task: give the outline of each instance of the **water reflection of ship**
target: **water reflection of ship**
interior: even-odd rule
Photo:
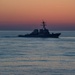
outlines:
[[[60,33],[50,33],[48,29],[46,29],[46,25],[44,21],[42,23],[43,28],[39,30],[38,29],[34,29],[33,32],[32,32],[29,34],[22,35],[18,35],[18,37],[34,37],[39,38],[37,37],[44,38],[60,38],[58,37],[62,34]]]

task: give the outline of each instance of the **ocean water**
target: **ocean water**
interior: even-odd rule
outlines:
[[[61,36],[58,38],[25,38],[17,37],[17,35],[22,34],[28,33],[31,31],[0,31],[0,75],[75,75],[75,31],[55,31],[57,32],[61,32]]]

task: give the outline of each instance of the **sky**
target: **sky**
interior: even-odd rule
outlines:
[[[31,30],[35,28],[40,28],[42,23],[40,23],[44,20],[46,22],[47,26],[48,29],[53,30],[75,30],[75,0],[0,0],[0,30]]]

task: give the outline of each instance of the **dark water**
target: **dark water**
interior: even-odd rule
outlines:
[[[61,34],[60,38],[54,39],[56,38],[21,38],[16,36],[19,34],[24,34],[28,32],[22,31],[0,31],[0,75],[75,75],[75,31],[61,31],[62,35]]]

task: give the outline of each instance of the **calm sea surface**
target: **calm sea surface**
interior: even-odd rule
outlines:
[[[61,32],[61,34],[60,38],[25,38],[17,37],[17,35],[22,34],[24,34],[28,32],[29,33],[28,31],[0,31],[0,75],[75,75],[75,31],[55,31],[57,32]]]

